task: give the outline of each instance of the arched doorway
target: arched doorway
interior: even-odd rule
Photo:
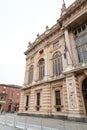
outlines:
[[[83,94],[84,102],[86,113],[87,115],[87,78],[83,81],[82,86],[82,90]]]

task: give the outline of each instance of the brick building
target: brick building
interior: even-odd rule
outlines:
[[[38,115],[43,116],[62,117],[66,118],[75,117],[80,119],[87,118],[87,0],[77,0],[68,7],[66,9],[66,6],[64,0],[63,1],[63,3],[60,17],[57,21],[55,25],[53,25],[50,29],[47,25],[45,30],[42,35],[37,34],[37,37],[33,43],[29,43],[29,45],[26,51],[25,50],[26,60],[26,68],[25,75],[24,86],[21,91],[20,106],[19,113],[28,114]]]
[[[13,85],[0,84],[0,111],[13,112],[17,112],[19,110],[19,106],[20,92],[21,86]]]

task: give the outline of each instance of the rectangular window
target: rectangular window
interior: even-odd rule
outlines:
[[[61,100],[60,95],[60,91],[58,90],[59,91],[55,91],[55,93],[56,105],[61,105]]]
[[[55,90],[55,97],[56,107],[56,111],[61,111],[61,105],[60,107],[61,103],[60,92],[58,89],[56,92]]]
[[[37,93],[37,106],[40,106],[40,93]]]
[[[39,111],[40,107],[40,93],[37,93],[37,101],[36,106],[36,110]]]
[[[5,100],[6,98],[6,94],[1,94],[0,96],[0,100]]]
[[[59,43],[60,42],[57,42],[53,44],[53,48],[54,48],[58,47]]]
[[[40,79],[41,81],[44,77],[45,70],[44,69],[44,65],[41,65],[39,69],[40,69],[39,72]]]
[[[29,95],[27,95],[26,98],[26,103],[25,110],[27,111],[28,110],[29,100]]]
[[[84,33],[87,28],[87,25],[86,27],[87,23],[85,23],[75,29],[74,32],[75,36],[81,34],[79,33]]]

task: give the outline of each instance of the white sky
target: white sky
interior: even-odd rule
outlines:
[[[37,33],[42,34],[45,30],[46,25],[48,25],[50,27],[54,25],[59,17],[60,17],[60,15],[62,4],[62,0],[0,0],[0,83],[11,84],[23,85],[24,81],[25,70],[25,66],[26,62],[24,52],[27,48],[28,44],[29,41],[33,42],[35,40]],[[68,6],[76,0],[65,0],[67,6]]]

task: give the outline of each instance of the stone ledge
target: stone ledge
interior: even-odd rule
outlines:
[[[87,123],[87,118],[83,117],[84,118],[74,117],[70,117],[62,115],[47,115],[43,114],[45,115],[41,114],[36,114],[22,113],[18,113],[18,115],[23,116],[37,117],[44,118],[57,119],[69,121],[80,122]]]

